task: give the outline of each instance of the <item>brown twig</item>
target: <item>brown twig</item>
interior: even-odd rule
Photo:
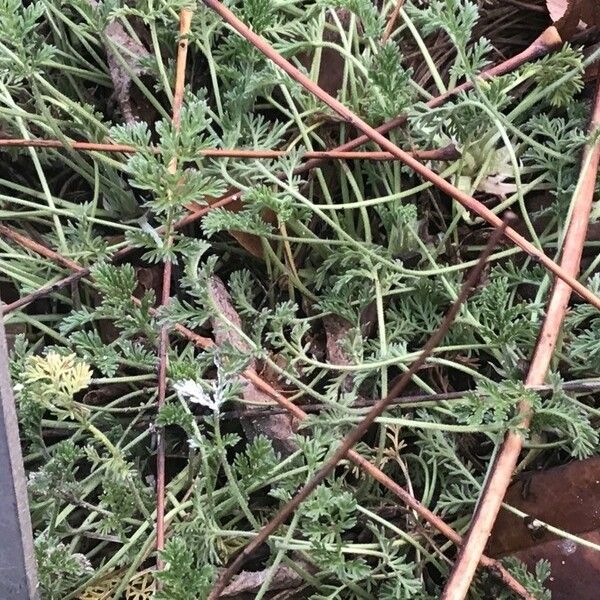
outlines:
[[[475,570],[495,522],[523,445],[522,434],[511,429],[507,434],[482,494],[470,526],[466,541],[460,552],[443,594],[443,600],[462,600],[468,592]],[[579,184],[573,202],[573,210],[564,243],[561,265],[564,270],[574,276],[578,273],[589,221],[600,159],[600,143],[596,140],[594,144],[586,147]],[[571,295],[571,288],[561,280],[557,280],[548,304],[546,316],[533,355],[526,380],[526,385],[538,385],[543,383],[552,358]],[[518,408],[521,421],[519,430],[528,428],[532,417],[532,406],[523,399]],[[589,129],[595,133],[600,125],[600,77],[598,77],[595,105]]]
[[[6,315],[38,300],[46,297],[67,287],[72,286],[90,273],[89,269],[81,269],[87,272],[83,275],[81,271],[75,271],[68,276],[61,279],[51,284],[42,287],[26,295],[11,303],[5,304],[0,304],[0,315]]]
[[[428,340],[417,358],[403,374],[388,395],[378,401],[363,419],[342,441],[311,480],[289,501],[275,515],[222,573],[207,600],[217,600],[229,581],[241,568],[254,551],[262,545],[298,508],[327,477],[348,453],[362,438],[374,422],[387,408],[406,386],[446,335],[460,309],[478,282],[489,257],[495,247],[505,233],[507,224],[503,222],[500,228],[495,229],[477,263],[469,274],[460,291],[456,300],[450,308],[439,327]]]
[[[410,493],[395,482],[369,461],[353,450],[349,450],[347,458],[404,502],[408,508],[412,510],[448,539],[458,545],[463,539],[437,515],[424,506]],[[300,420],[304,420],[309,416],[304,411],[276,390],[259,376],[255,371],[247,369],[241,375],[258,389],[270,397],[288,412]],[[4,226],[0,232],[17,243],[49,259],[56,263],[78,271],[88,270],[54,251],[40,244],[31,245],[31,240]],[[518,595],[528,600],[532,600],[525,588],[517,581],[510,574],[499,562],[484,555],[481,559],[481,564],[488,569]],[[182,325],[178,324],[173,327],[176,332],[199,348],[206,349],[214,347],[214,342],[210,339],[197,334]],[[139,305],[140,300],[132,296],[132,301]],[[156,314],[156,310],[150,309],[151,314]]]
[[[356,451],[350,449],[345,456],[365,473],[370,476],[386,488],[402,501],[408,508],[414,511],[422,518],[449,540],[459,546],[462,541],[461,536],[448,525],[438,516],[422,504],[408,491],[399,485]],[[281,406],[298,419],[302,421],[308,417],[307,413],[284,396],[262,379],[253,371],[244,371],[243,376],[260,390],[271,397]],[[500,562],[483,555],[481,559],[481,565],[487,568],[514,592],[527,600],[534,600],[524,587],[506,570]]]
[[[179,38],[176,65],[176,74],[173,103],[172,124],[177,133],[180,128],[180,120],[185,88],[185,75],[189,42],[188,37],[190,31],[192,16],[192,11],[188,9],[182,9],[180,15]],[[164,549],[165,531],[165,447],[164,430],[159,430],[158,435],[156,489],[156,549],[159,554]],[[169,328],[166,324],[161,326],[159,336],[157,405],[159,410],[163,407],[166,397],[169,339]],[[163,266],[162,289],[160,305],[164,306],[169,302],[171,291],[172,263],[170,259],[166,259]],[[169,248],[172,242],[172,233],[170,223],[165,234],[164,247]],[[176,173],[178,159],[174,158],[167,168],[171,174]],[[156,563],[158,571],[164,568],[164,563],[158,554]]]
[[[133,146],[108,143],[75,142],[64,143],[58,140],[15,138],[0,139],[0,147],[35,147],[59,149],[67,147],[71,150],[134,154],[139,150]],[[396,160],[390,152],[372,151],[339,151],[334,149],[321,151],[307,151],[302,154],[303,158],[322,160],[358,160],[385,161]],[[226,149],[212,148],[200,150],[197,155],[208,158],[266,159],[276,159],[289,155],[290,150],[232,149]],[[428,150],[408,150],[409,154],[421,160],[449,161],[458,159],[461,155],[454,146],[450,145],[443,148]],[[155,154],[160,154],[161,148],[153,146],[148,149]]]
[[[369,463],[359,455],[351,456],[355,453],[349,453],[348,456],[351,457],[354,462],[372,474],[380,482],[393,491],[395,485],[398,489],[394,492],[400,497],[408,495],[407,504],[416,510],[421,505],[404,490],[395,484],[375,467]],[[428,520],[441,531],[446,534],[449,538],[458,543],[460,542],[460,537],[435,515],[431,514]],[[185,328],[179,326],[175,328],[188,338],[201,347],[206,347],[211,344],[211,341],[196,335]],[[79,266],[73,267],[74,262],[67,259],[57,261],[61,264],[63,264],[69,268],[77,268],[78,270],[73,274],[72,279],[69,283],[89,274],[89,269]],[[221,200],[223,206],[239,197],[236,193]],[[481,562],[496,569],[498,566],[496,562],[484,557]],[[204,209],[191,214],[187,222],[192,222],[197,219],[199,214],[204,214]],[[54,290],[60,288],[54,287],[61,283],[60,281],[55,283],[42,289],[47,291],[43,293],[50,293]],[[362,136],[362,141],[354,140],[348,144],[356,143],[355,147],[369,140],[367,136]],[[332,155],[324,156],[328,153],[324,153],[321,155],[315,155],[315,160],[320,160],[323,158],[330,158]],[[519,584],[516,584],[517,594],[526,595],[522,588],[519,591]],[[420,509],[419,514],[427,514],[427,509],[421,506]],[[307,170],[317,165],[310,165],[312,166],[303,165],[303,170]],[[537,50],[542,50],[540,54],[542,54],[549,50],[547,48],[541,49],[541,47]],[[530,56],[522,61],[524,62],[534,57],[535,56]],[[506,574],[509,581],[511,580],[510,575]],[[31,250],[37,251],[37,249],[30,247]],[[40,294],[36,297],[42,297],[43,294]],[[413,505],[409,504],[412,499]],[[435,520],[439,521],[436,526]],[[33,294],[40,292],[42,291],[39,290]],[[16,302],[20,302],[25,299],[22,299]],[[24,302],[21,306],[25,304]]]
[[[384,44],[386,43],[393,31],[397,20],[401,10],[404,4],[405,0],[397,0],[394,8],[388,20],[383,34],[381,39],[381,43]]]
[[[3,224],[0,224],[0,234],[25,248],[48,258],[57,264],[61,265],[75,272],[80,273],[85,270],[81,265],[57,252],[51,250],[42,244],[33,240],[22,234]]]
[[[464,391],[402,396],[393,400],[391,406],[399,408],[406,407],[412,407],[419,404],[464,401],[468,394],[484,400],[485,396],[471,390]],[[283,414],[288,411],[282,408],[276,408],[277,402],[267,403],[260,407],[224,411],[219,414],[222,420],[246,418],[260,419],[275,414]],[[600,379],[595,379],[588,380],[578,380],[561,383],[561,391],[576,394],[594,394],[600,392]],[[324,404],[311,404],[301,406],[306,413],[318,413],[330,409],[332,405]],[[526,386],[529,390],[534,391],[542,395],[553,393],[554,386],[547,384],[536,385]],[[375,399],[361,398],[353,403],[350,407],[351,410],[369,408],[374,404]]]
[[[383,149],[390,152],[426,180],[468,209],[495,227],[501,227],[502,220],[481,202],[457,188],[438,174],[402,150],[311,80],[283,57],[261,37],[255,33],[218,0],[202,0],[206,5],[218,14],[236,31],[309,92],[326,104],[352,126],[357,128]],[[600,310],[600,298],[597,296],[530,242],[509,226],[506,232],[506,237],[566,283],[583,299]]]
[[[32,147],[39,148],[62,149],[67,148],[71,150],[95,152],[118,153],[134,153],[138,150],[133,146],[124,144],[91,142],[83,142],[79,141],[65,142],[55,139],[8,138],[0,139],[0,147],[5,148],[11,148]],[[154,148],[150,149],[154,152]]]

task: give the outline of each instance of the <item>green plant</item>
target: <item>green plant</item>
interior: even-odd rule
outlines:
[[[20,332],[12,356],[43,594],[71,598],[120,567],[116,598],[135,573],[154,562],[155,455],[163,442],[167,458],[165,568],[157,572],[158,598],[206,598],[221,568],[323,464],[332,449],[415,358],[453,301],[489,232],[474,217],[396,161],[332,160],[309,172],[302,170],[306,152],[322,151],[349,141],[355,134],[202,5],[179,0],[89,3],[82,0],[43,0],[29,5],[6,0],[0,7],[0,137],[112,142],[132,146],[125,152],[81,152],[67,148],[10,149],[0,171],[0,219],[64,255],[58,263],[0,237],[1,285],[21,296],[63,277],[65,258],[90,268],[91,278],[5,316],[8,327]],[[550,255],[559,254],[578,172],[588,108],[580,98],[584,57],[571,46],[488,81],[476,77],[494,58],[494,40],[481,36],[490,9],[468,0],[405,2],[398,27],[383,40],[391,2],[231,0],[227,5],[315,80],[331,74],[339,99],[376,126],[405,112],[408,121],[388,135],[406,149],[435,150],[453,146],[459,157],[430,161],[436,170],[463,190],[483,198],[498,215],[509,207],[518,212],[531,238]],[[558,382],[550,395],[527,390],[520,382],[536,341],[550,279],[531,259],[503,246],[444,340],[412,382],[411,393],[463,392],[461,399],[406,403],[388,410],[358,450],[460,531],[486,478],[485,467],[506,430],[515,426],[516,403],[528,398],[537,413],[525,438],[544,441],[536,460],[548,465],[597,453],[597,410],[589,396],[566,394]],[[290,566],[303,582],[301,593],[312,598],[434,598],[447,571],[444,542],[413,519],[395,514],[397,498],[344,461],[250,564],[248,570],[269,572],[253,592],[264,597],[280,565]],[[555,370],[563,379],[599,374],[600,320],[588,306],[576,305],[565,327]],[[172,123],[177,49],[177,13],[183,8],[193,8],[185,91],[179,124]],[[318,408],[301,426],[275,411],[272,398],[247,378],[249,372],[264,378],[296,404]],[[156,410],[160,329],[170,327],[167,402]],[[465,80],[473,87],[434,109],[426,103],[432,96]],[[211,150],[286,150],[269,158],[209,156]],[[541,596],[546,566],[534,577],[513,564],[514,575]],[[423,43],[442,31],[447,50],[440,62]],[[171,300],[161,304],[162,267],[172,263]],[[473,590],[473,598],[489,598],[496,585],[482,575]],[[198,225],[176,226],[190,211],[203,211]],[[240,190],[233,199],[209,211],[209,203],[232,190]],[[327,51],[340,59],[339,71],[328,72]],[[135,249],[118,265],[110,262],[123,247]],[[586,276],[598,292],[595,260]],[[179,336],[183,325],[202,337]]]

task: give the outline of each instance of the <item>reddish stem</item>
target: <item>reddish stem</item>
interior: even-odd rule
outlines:
[[[133,146],[109,143],[71,142],[66,144],[59,140],[49,140],[18,138],[0,139],[0,147],[36,147],[62,149],[66,147],[72,150],[105,152],[110,153],[135,153],[139,151]],[[209,158],[267,159],[274,159],[284,157],[289,154],[289,150],[227,149],[212,148],[200,150],[197,155]],[[307,151],[302,154],[303,158],[310,159],[326,160],[328,159],[386,161],[395,160],[394,156],[388,152],[374,151],[341,151],[333,149],[321,151]],[[413,150],[407,151],[413,156],[421,160],[431,160],[450,161],[460,158],[460,153],[451,145],[443,148],[428,150]],[[151,153],[160,154],[160,147],[150,147]]]
[[[180,120],[185,88],[185,74],[189,41],[188,37],[191,25],[192,11],[187,9],[182,9],[180,15],[180,21],[178,49],[176,67],[176,77],[173,104],[172,123],[174,128],[178,133],[180,126]],[[164,429],[160,429],[158,433],[156,490],[156,540],[157,558],[156,565],[158,570],[163,570],[164,563],[160,556],[160,551],[164,550],[165,530],[165,444]],[[157,404],[159,412],[164,405],[166,397],[169,339],[169,329],[167,325],[163,325],[160,330],[158,360],[159,358]],[[160,305],[164,306],[169,302],[171,291],[172,261],[168,259],[164,262],[162,282],[162,291]],[[165,247],[169,248],[172,242],[171,230],[169,226],[164,242]],[[178,159],[174,159],[169,166],[169,172],[176,173]]]
[[[388,20],[383,34],[381,39],[381,43],[385,44],[391,35],[393,31],[401,9],[405,2],[405,0],[397,0],[394,8]]]
[[[76,271],[67,277],[56,282],[43,287],[23,297],[12,303],[0,306],[0,314],[8,314],[29,304],[34,301],[60,290],[90,275],[91,268],[77,265]],[[173,229],[178,229],[195,222],[211,210],[218,207],[223,207],[239,199],[240,195],[238,191],[224,197],[206,207],[190,207],[190,213],[178,221],[173,225]],[[112,256],[111,261],[115,262],[123,259],[133,252],[136,248],[133,246],[126,246],[118,251]],[[12,239],[19,234],[10,229],[5,226],[1,226],[0,232]],[[29,238],[21,236],[25,242],[30,242]],[[162,234],[165,230],[161,227],[157,231]],[[21,244],[26,247],[26,243]]]

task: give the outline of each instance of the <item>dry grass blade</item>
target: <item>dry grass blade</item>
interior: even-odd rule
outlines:
[[[471,524],[467,540],[460,553],[443,595],[444,600],[462,600],[468,592],[479,558],[487,542],[506,492],[523,445],[523,435],[511,431],[507,435],[483,492]],[[578,273],[584,243],[588,226],[600,158],[600,143],[596,142],[585,150],[579,184],[573,203],[573,214],[565,239],[561,264],[563,269],[574,276]],[[543,383],[548,369],[566,312],[571,293],[570,287],[561,280],[557,280],[548,304],[545,321],[539,336],[525,384],[536,385]],[[600,125],[600,79],[598,79],[595,105],[590,127],[593,133]],[[531,406],[523,401],[519,407],[522,428],[527,428],[531,419]]]

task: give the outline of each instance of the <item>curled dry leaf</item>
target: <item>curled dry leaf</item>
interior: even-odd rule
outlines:
[[[247,436],[252,439],[258,435],[264,435],[271,440],[275,449],[283,455],[289,455],[298,448],[292,438],[295,432],[296,426],[294,418],[288,414],[275,414],[263,417],[250,417],[242,418],[241,423]],[[241,320],[231,301],[231,298],[222,280],[216,276],[212,276],[209,281],[209,291],[212,301],[218,308],[218,313],[237,328],[242,329]],[[246,354],[250,355],[250,348],[247,342],[221,318],[212,318],[211,323],[216,346],[228,344]],[[272,399],[244,378],[242,382],[244,386],[243,399],[247,403],[255,405],[272,405]],[[256,361],[252,357],[246,370],[256,372]]]
[[[222,280],[216,276],[212,276],[209,280],[208,285],[208,289],[211,299],[219,314],[224,319],[218,318],[212,318],[211,322],[215,344],[219,347],[227,344],[246,354],[250,355],[250,345],[239,335],[235,329],[242,329],[242,323],[238,313],[231,302],[231,298]],[[250,369],[255,369],[255,360],[251,359],[249,366]],[[232,327],[227,323],[232,323]]]
[[[500,513],[491,536],[488,549],[491,556],[500,557],[511,555],[524,562],[532,569],[541,558],[551,562],[551,578],[548,583],[553,600],[565,600],[575,598],[582,600],[597,598],[597,582],[600,569],[600,552],[552,534],[535,520],[546,523],[597,544],[600,543],[600,458],[594,457],[537,473],[527,473],[518,478],[509,490],[505,498],[506,503],[517,508],[528,515],[526,520],[505,510]]]
[[[131,87],[132,79],[128,70],[137,76],[147,73],[146,69],[140,65],[142,60],[151,56],[148,50],[141,44],[130,36],[118,21],[114,20],[104,29],[104,34],[111,44],[106,46],[107,61],[114,88],[115,98],[120,108],[125,122],[130,123],[135,122],[138,110],[133,101]],[[98,6],[97,0],[87,0],[94,9]],[[118,57],[112,46],[116,47],[120,53]],[[122,63],[126,63],[127,69]]]
[[[600,26],[600,4],[595,0],[547,0],[546,2],[550,17],[564,39],[568,39],[580,28]]]

